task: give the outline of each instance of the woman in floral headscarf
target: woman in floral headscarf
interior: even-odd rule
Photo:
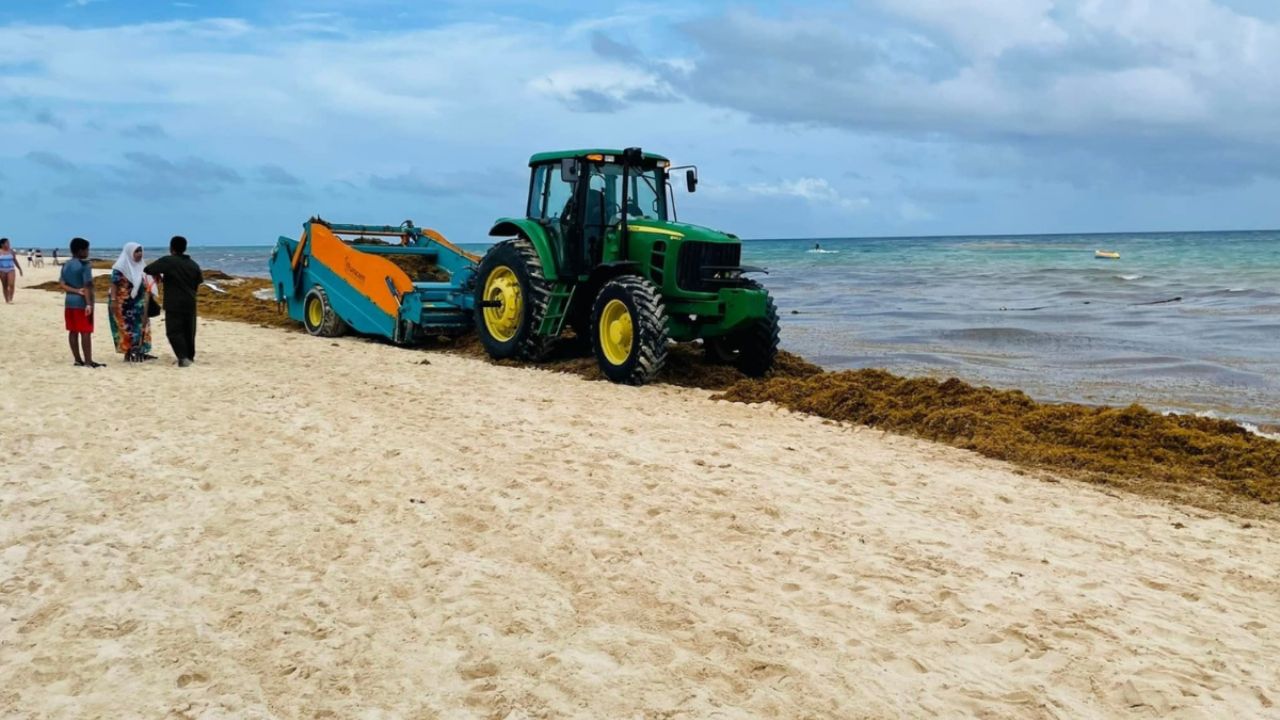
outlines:
[[[143,249],[139,243],[127,243],[113,266],[111,278],[111,289],[108,300],[110,327],[117,352],[122,353],[126,362],[139,362],[156,358],[150,354],[151,346],[150,321],[148,313],[148,298],[154,291],[153,281],[143,273]]]

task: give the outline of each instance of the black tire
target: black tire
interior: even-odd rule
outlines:
[[[732,337],[723,337],[705,338],[703,342],[704,361],[709,364],[722,365],[729,365],[734,363],[737,358],[737,352]]]
[[[310,290],[304,300],[303,315],[303,323],[308,332],[312,335],[320,337],[338,337],[347,333],[349,328],[345,321],[340,318],[334,310],[324,290],[317,285]]]
[[[718,364],[732,364],[749,377],[762,377],[771,370],[776,360],[779,342],[779,322],[776,306],[771,296],[767,296],[766,314],[731,336],[704,339],[704,356],[707,362]],[[752,280],[747,287],[761,290],[765,289],[758,283]]]
[[[500,241],[488,251],[480,263],[476,276],[475,303],[475,326],[482,345],[493,359],[520,359],[537,361],[543,359],[551,349],[553,338],[538,335],[537,331],[547,310],[550,296],[550,284],[544,276],[540,260],[532,244],[526,238],[521,237]],[[518,281],[521,308],[517,320],[518,324],[509,335],[491,329],[486,319],[486,289],[491,275],[503,268],[509,269]]]
[[[660,372],[667,358],[668,332],[668,320],[664,304],[657,288],[644,278],[627,275],[610,280],[602,287],[593,304],[590,336],[594,354],[604,375],[613,382],[634,385],[644,385]],[[624,357],[611,359],[603,346],[600,327],[602,315],[616,301],[625,308],[631,324],[631,343]]]

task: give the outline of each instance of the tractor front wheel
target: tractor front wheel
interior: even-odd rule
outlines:
[[[703,341],[705,358],[708,362],[720,364],[732,364],[749,377],[762,377],[772,368],[775,362],[779,343],[779,323],[776,307],[770,295],[767,300],[765,315],[753,321],[746,327],[731,336],[708,338]],[[753,282],[751,286],[758,289],[762,287]]]
[[[667,355],[668,333],[666,310],[657,288],[647,280],[629,275],[612,279],[604,285],[595,300],[592,311],[591,336],[594,353],[604,375],[613,382],[634,385],[643,385],[654,377],[664,365]]]
[[[550,299],[550,283],[545,279],[539,258],[533,246],[527,239],[521,237],[503,241],[493,246],[485,255],[478,268],[475,301],[475,323],[482,346],[493,359],[510,359],[541,360],[550,349],[551,339],[537,334]]]
[[[303,315],[304,326],[311,335],[322,337],[337,337],[346,333],[348,329],[347,325],[336,313],[333,309],[326,292],[321,287],[317,286],[309,291],[304,300]]]

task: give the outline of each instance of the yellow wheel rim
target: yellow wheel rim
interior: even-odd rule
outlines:
[[[484,322],[489,333],[496,341],[505,342],[514,338],[520,326],[523,316],[523,303],[520,282],[513,270],[506,266],[500,266],[493,269],[486,279],[483,296],[485,301],[498,303],[497,307],[484,307]]]
[[[606,304],[600,315],[598,332],[602,351],[608,361],[615,366],[624,364],[632,353],[633,337],[633,324],[630,311],[621,300],[613,299]]]
[[[319,299],[313,296],[309,301],[307,307],[307,317],[309,325],[313,328],[318,328],[323,322],[323,309],[322,304]]]

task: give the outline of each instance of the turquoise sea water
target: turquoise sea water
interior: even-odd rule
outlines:
[[[770,268],[763,281],[775,295],[782,314],[783,346],[831,369],[881,367],[903,374],[957,377],[998,387],[1019,388],[1040,399],[1112,404],[1141,402],[1157,409],[1207,413],[1261,424],[1280,424],[1280,232],[1246,232],[799,240],[747,240],[743,263]],[[203,266],[238,274],[265,275],[267,248],[195,248],[192,253]],[[1095,249],[1119,250],[1120,260],[1095,260]],[[812,252],[815,241],[824,252]]]
[[[814,241],[758,241],[747,244],[747,259],[772,268],[766,280],[784,313],[785,346],[828,368],[884,367],[898,373],[950,376],[1001,387],[1019,388],[1038,398],[1112,404],[1141,402],[1155,408],[1220,415],[1256,423],[1280,423],[1280,231],[997,237],[858,239],[818,241],[825,252],[811,252]],[[1119,250],[1120,260],[1095,259],[1095,249]]]

